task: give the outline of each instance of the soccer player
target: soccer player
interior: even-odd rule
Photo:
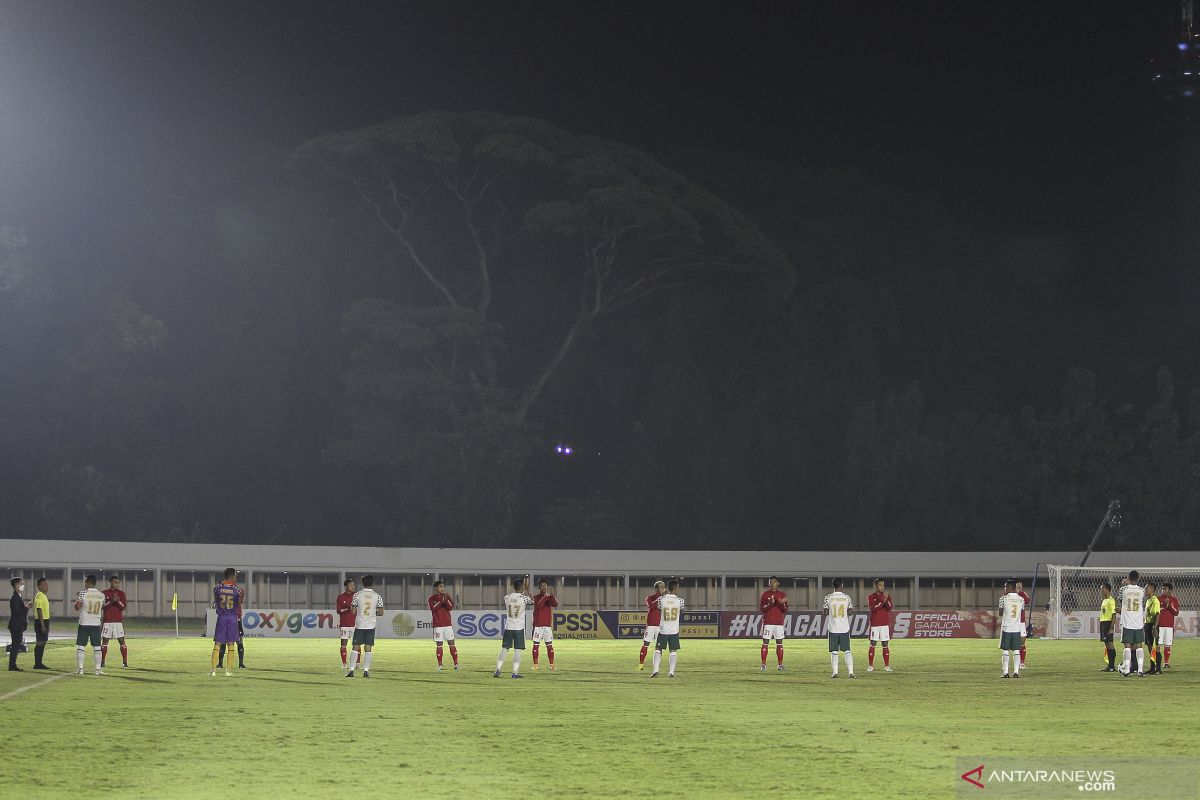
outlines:
[[[49,669],[43,662],[45,648],[48,641],[50,625],[50,606],[47,593],[48,589],[48,580],[44,577],[40,577],[37,582],[38,591],[34,600],[35,624],[35,648],[34,653],[35,661],[33,669],[45,670]]]
[[[1144,591],[1137,583],[1139,576],[1137,570],[1132,570],[1128,576],[1128,580],[1120,592],[1120,619],[1122,627],[1122,639],[1124,650],[1123,663],[1120,674],[1127,677],[1132,676],[1134,667],[1138,676],[1143,676],[1142,645],[1145,639],[1144,624]]]
[[[884,579],[878,578],[873,582],[874,592],[868,597],[869,615],[869,643],[867,672],[874,672],[873,665],[877,642],[881,644],[884,663],[884,671],[889,672],[893,671],[890,665],[890,619],[889,612],[893,610],[894,604],[890,594],[884,591],[885,585]]]
[[[1164,582],[1159,598],[1161,607],[1158,619],[1158,644],[1162,670],[1171,668],[1169,662],[1176,618],[1180,610],[1180,604],[1178,599],[1173,593],[1173,585],[1169,582]]]
[[[520,674],[521,651],[525,649],[524,639],[526,610],[534,604],[527,592],[528,586],[526,579],[518,578],[512,581],[513,591],[502,598],[505,616],[502,646],[497,661],[493,678],[499,678],[509,649],[513,649],[512,671],[511,676],[514,680],[524,677]]]
[[[838,652],[844,653],[849,678],[855,678],[852,654],[850,648],[850,613],[853,608],[851,598],[842,591],[843,583],[842,579],[836,577],[833,582],[834,591],[825,597],[823,604],[826,614],[826,627],[828,638],[828,649],[831,657],[832,671],[831,678],[837,678],[839,670]]]
[[[763,615],[762,642],[760,653],[760,671],[765,672],[770,642],[773,637],[776,642],[777,670],[784,671],[784,643],[785,631],[784,627],[785,615],[788,609],[788,599],[786,594],[779,590],[780,582],[776,576],[771,576],[768,580],[769,589],[760,596],[760,609]]]
[[[121,579],[117,576],[112,576],[109,580],[110,587],[102,593],[105,597],[102,621],[101,666],[105,666],[109,639],[114,638],[118,639],[123,668],[128,668],[128,652],[123,627],[123,613],[127,606],[126,594],[121,590]]]
[[[539,643],[545,642],[549,668],[552,672],[555,668],[553,641],[553,609],[559,605],[555,594],[549,593],[550,585],[545,579],[539,581],[539,593],[533,597],[534,606],[532,658],[534,672],[539,669]]]
[[[1111,593],[1111,583],[1105,582],[1101,584],[1102,600],[1100,610],[1100,638],[1104,646],[1107,665],[1101,672],[1115,672],[1115,649],[1113,643],[1113,618],[1116,612],[1116,602]]]
[[[344,591],[336,597],[335,608],[339,616],[341,669],[345,672],[348,668],[347,646],[354,634],[356,614],[352,605],[356,587],[354,579],[346,579],[343,585]]]
[[[245,668],[244,659],[244,634],[242,618],[243,614],[242,604],[244,599],[244,590],[239,588],[239,592],[236,609],[237,631],[236,647],[239,661],[239,668]],[[220,648],[218,660],[218,668],[223,668],[223,661],[226,655],[227,649],[227,644],[222,644]]]
[[[648,650],[656,641],[660,629],[661,611],[658,605],[658,600],[664,593],[666,589],[666,584],[660,580],[654,583],[655,592],[645,598],[647,609],[646,622],[637,670],[644,670],[644,664]]]
[[[431,611],[433,638],[436,644],[437,671],[443,671],[443,641],[448,643],[454,670],[459,670],[458,653],[454,637],[453,624],[451,613],[455,606],[452,599],[445,591],[445,583],[440,580],[434,583],[434,592],[428,599],[428,605]]]
[[[1025,602],[1016,589],[1021,585],[1013,579],[1009,579],[1004,584],[1005,594],[1000,597],[998,609],[1001,625],[1000,649],[1002,656],[1002,678],[1009,678],[1009,663],[1011,655],[1013,669],[1012,678],[1019,678],[1022,665],[1019,657],[1024,627],[1023,617]]]
[[[84,589],[78,593],[74,606],[79,613],[76,644],[77,648],[76,658],[77,666],[76,675],[84,675],[83,669],[86,647],[90,643],[93,649],[95,675],[103,675],[101,647],[101,618],[104,601],[104,594],[96,588],[96,576],[90,574],[85,576]]]
[[[222,658],[226,647],[237,642],[239,634],[239,623],[243,590],[236,585],[237,570],[231,567],[224,570],[224,581],[213,588],[213,605],[217,615],[211,663],[210,677],[215,677],[219,665],[224,666],[225,675],[229,677],[233,674],[228,665],[223,665]]]
[[[1149,669],[1145,671],[1147,675],[1154,675],[1162,673],[1158,666],[1157,640],[1158,622],[1161,608],[1161,604],[1156,594],[1156,585],[1152,582],[1147,582],[1145,589],[1146,597],[1144,606],[1145,612],[1145,623],[1144,628],[1147,652],[1150,661]]]
[[[1016,592],[1021,598],[1024,604],[1021,614],[1021,620],[1022,624],[1021,633],[1021,641],[1019,653],[1021,669],[1026,669],[1026,645],[1028,629],[1026,617],[1027,610],[1030,614],[1033,610],[1031,605],[1032,599],[1029,594],[1024,591],[1023,582],[1017,581],[1015,585]]]
[[[363,678],[368,678],[372,660],[372,654],[378,617],[384,613],[384,600],[373,588],[373,575],[368,574],[361,577],[362,588],[353,596],[352,607],[356,612],[355,627],[352,641],[353,649],[350,655],[349,669],[345,677],[353,678],[359,656],[362,652]]]
[[[677,655],[680,648],[680,624],[684,606],[684,600],[676,594],[678,587],[678,580],[673,578],[668,581],[666,593],[659,598],[657,602],[661,614],[660,627],[656,639],[651,678],[658,677],[661,665],[662,651],[665,647],[669,649],[668,678],[676,678]]]

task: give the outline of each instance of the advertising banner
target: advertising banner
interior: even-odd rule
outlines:
[[[337,615],[328,609],[245,609],[242,614],[243,633],[246,637],[263,638],[309,638],[316,637],[337,638],[340,630]],[[617,612],[603,612],[592,610],[556,610],[553,616],[554,636],[563,639],[616,639]],[[432,637],[432,614],[427,610],[412,610],[394,611],[387,610],[377,619],[376,638],[427,639]],[[498,610],[470,610],[452,611],[453,625],[456,639],[501,638],[503,631],[504,612]],[[215,612],[209,610],[207,622],[207,634],[210,638],[215,632]],[[527,615],[527,634],[532,633],[532,609]]]
[[[1059,634],[1061,638],[1076,638],[1095,639],[1099,637],[1099,611],[1077,611],[1070,613],[1060,613]],[[1175,623],[1175,636],[1180,637],[1200,637],[1200,611],[1182,611],[1177,617]],[[1120,641],[1119,620],[1113,632],[1118,642]]]
[[[556,610],[553,614],[553,634],[556,639],[600,640],[609,640],[617,638],[617,612],[605,612],[590,610]]]
[[[721,611],[689,611],[685,610],[680,621],[680,637],[685,638],[721,638]],[[612,615],[612,622],[615,638],[632,639],[643,639],[646,621],[646,611],[634,611],[604,612]]]
[[[992,638],[997,637],[996,615],[990,611],[926,610],[922,611],[898,611],[890,613],[892,638]],[[758,613],[721,612],[721,635],[726,638],[752,638],[762,636],[762,615]],[[793,638],[819,638],[826,635],[823,613],[815,611],[799,611],[785,615],[784,630],[786,636]],[[851,621],[851,637],[865,637],[868,633],[868,614],[864,611],[854,611]],[[1045,628],[1045,613],[1035,612],[1033,616],[1035,636],[1043,635]]]

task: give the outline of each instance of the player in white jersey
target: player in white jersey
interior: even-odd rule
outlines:
[[[84,675],[83,668],[87,643],[91,643],[93,650],[95,671],[95,675],[103,675],[101,667],[102,658],[101,649],[101,617],[105,598],[102,592],[96,588],[96,576],[90,574],[85,577],[84,590],[78,592],[74,607],[79,613],[76,646],[77,675]]]
[[[509,649],[513,650],[512,670],[511,677],[517,679],[524,677],[520,674],[521,651],[525,649],[526,612],[533,604],[533,600],[528,594],[527,578],[517,578],[512,581],[513,591],[503,598],[504,620],[503,640],[493,677],[499,678]]]
[[[851,598],[842,591],[843,580],[837,577],[833,582],[834,592],[824,597],[823,606],[826,612],[826,627],[828,638],[828,648],[831,659],[832,671],[831,678],[837,678],[839,670],[838,652],[844,653],[849,678],[855,678],[852,654],[850,650],[850,623],[853,606]]]
[[[1142,646],[1145,641],[1144,618],[1144,609],[1145,597],[1143,588],[1138,585],[1139,573],[1135,569],[1129,573],[1127,582],[1120,590],[1118,603],[1122,628],[1122,640],[1124,647],[1123,665],[1119,672],[1124,676],[1143,675],[1143,663]],[[1131,670],[1136,665],[1136,674]]]
[[[661,614],[660,623],[653,656],[653,670],[650,678],[658,677],[664,647],[669,649],[668,678],[676,678],[677,655],[680,645],[680,624],[684,606],[684,600],[676,594],[679,585],[677,579],[671,577],[667,584],[667,592],[658,599],[657,604]]]
[[[368,574],[361,577],[363,588],[355,593],[351,605],[356,614],[355,628],[353,638],[353,649],[350,654],[349,669],[346,678],[353,678],[360,652],[362,653],[363,677],[368,679],[373,655],[373,648],[378,616],[382,615],[384,608],[383,598],[373,589],[373,575]]]
[[[1015,579],[1009,579],[1004,584],[1005,594],[1001,596],[998,607],[998,614],[1001,624],[1000,648],[1002,657],[1002,678],[1009,678],[1009,662],[1011,657],[1013,669],[1012,678],[1019,678],[1021,664],[1020,659],[1021,642],[1025,632],[1025,624],[1022,618],[1025,607],[1024,599],[1017,592]]]

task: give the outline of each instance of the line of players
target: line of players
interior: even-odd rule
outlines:
[[[1122,581],[1120,592],[1120,611],[1118,616],[1116,599],[1112,596],[1112,586],[1107,581],[1101,585],[1100,638],[1104,645],[1106,665],[1101,672],[1115,672],[1124,676],[1161,675],[1165,669],[1170,669],[1170,657],[1176,619],[1180,611],[1179,599],[1173,594],[1173,585],[1169,582],[1163,582],[1160,594],[1155,583],[1149,580],[1144,588],[1138,585],[1140,577],[1137,570],[1132,570]],[[1123,661],[1120,667],[1115,666],[1114,618],[1122,627]],[[1150,661],[1148,669],[1143,666],[1143,644],[1147,649]]]

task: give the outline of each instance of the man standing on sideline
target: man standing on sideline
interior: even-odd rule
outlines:
[[[874,672],[873,665],[877,641],[881,644],[884,663],[884,672],[893,672],[890,663],[890,613],[895,606],[889,593],[884,592],[885,583],[883,578],[878,578],[873,582],[874,592],[868,597],[869,613],[869,643],[867,672]]]
[[[437,671],[443,671],[443,644],[448,643],[454,670],[459,670],[458,654],[454,636],[452,612],[455,607],[453,600],[445,591],[445,585],[443,581],[439,580],[434,583],[434,594],[427,598],[432,617],[431,624],[433,636],[436,646]]]
[[[1145,674],[1150,675],[1161,674],[1157,659],[1158,655],[1157,650],[1158,619],[1160,612],[1161,604],[1156,594],[1156,585],[1152,582],[1148,582],[1146,586],[1146,597],[1144,605],[1145,611],[1145,637],[1148,657],[1150,662]]]
[[[29,603],[23,599],[24,582],[22,578],[14,577],[10,582],[13,589],[13,594],[10,599],[10,613],[8,628],[11,638],[9,649],[9,671],[23,671],[17,664],[17,657],[24,645],[24,633],[27,627]]]
[[[546,646],[549,670],[554,671],[555,663],[553,640],[553,609],[558,606],[558,601],[554,594],[550,593],[548,582],[544,579],[539,581],[539,593],[533,597],[534,604],[533,637],[532,657],[533,661],[533,670],[537,671],[539,667],[539,644],[544,642]]]
[[[354,579],[346,579],[343,585],[344,591],[336,597],[335,608],[339,616],[341,669],[344,673],[348,668],[348,657],[347,646],[354,634],[356,613],[353,608],[353,600],[356,589]]]
[[[1022,670],[1026,669],[1026,654],[1028,626],[1026,622],[1026,614],[1032,614],[1031,596],[1025,592],[1021,581],[1017,581],[1015,585],[1016,587],[1016,592],[1021,598],[1024,604],[1021,614],[1021,623],[1022,623],[1019,653],[1020,661],[1020,667]]]
[[[835,578],[833,582],[834,591],[825,597],[823,604],[826,614],[826,627],[828,639],[828,649],[831,659],[832,671],[831,678],[837,678],[839,665],[838,656],[839,652],[844,654],[848,677],[855,678],[852,653],[850,647],[850,626],[853,604],[850,597],[842,591],[843,585],[842,578]]]
[[[37,593],[34,600],[35,624],[35,647],[34,654],[35,660],[34,669],[45,670],[49,669],[43,662],[45,648],[48,641],[50,622],[50,606],[47,593],[48,581],[44,576],[37,580]]]
[[[784,627],[785,615],[788,609],[788,599],[786,594],[779,590],[780,582],[776,576],[771,576],[768,580],[768,589],[760,597],[760,609],[763,615],[762,624],[762,646],[760,652],[760,671],[765,672],[770,642],[773,637],[776,643],[777,670],[783,672],[785,627]]]
[[[113,576],[109,578],[110,587],[103,592],[105,598],[102,621],[101,667],[105,666],[109,639],[118,638],[123,668],[128,668],[128,654],[123,627],[123,613],[127,606],[126,594],[120,589],[121,583],[119,576]]]
[[[104,598],[103,593],[96,588],[96,575],[85,575],[85,589],[78,593],[74,606],[79,613],[76,644],[77,649],[76,656],[77,667],[76,674],[81,676],[84,674],[83,667],[87,646],[91,644],[96,675],[103,675],[101,648],[101,621]]]
[[[1102,598],[1099,617],[1100,631],[1100,637],[1105,649],[1105,656],[1107,663],[1102,672],[1115,672],[1115,649],[1113,643],[1114,636],[1113,631],[1113,618],[1116,612],[1116,602],[1111,593],[1111,584],[1105,581],[1101,586]]]
[[[1170,657],[1176,618],[1180,610],[1179,600],[1173,593],[1173,585],[1169,582],[1164,582],[1160,596],[1160,611],[1158,619],[1158,636],[1159,658],[1157,663],[1161,664],[1161,670],[1170,669],[1169,661]]]
[[[661,610],[657,602],[666,590],[666,584],[660,580],[654,584],[655,591],[645,599],[647,608],[646,617],[646,622],[637,670],[644,670],[646,656],[648,651],[655,643],[660,630],[661,616]]]

